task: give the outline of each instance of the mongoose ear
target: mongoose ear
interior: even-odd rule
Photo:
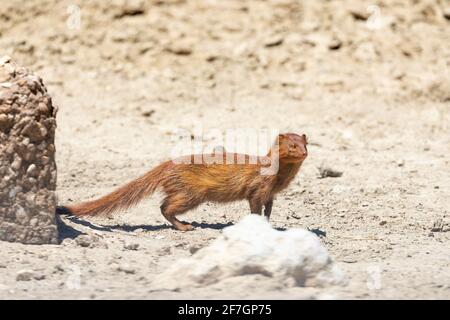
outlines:
[[[287,135],[285,134],[279,134],[277,138],[275,140],[275,144],[277,145],[281,145],[283,142],[287,140]]]
[[[308,140],[306,135],[304,134],[302,134],[302,136],[306,144],[308,143]]]

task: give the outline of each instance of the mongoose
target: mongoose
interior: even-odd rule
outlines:
[[[142,176],[121,187],[109,194],[99,199],[78,204],[57,208],[57,213],[69,213],[78,216],[105,214],[129,208],[149,196],[159,187],[165,192],[165,197],[160,208],[163,215],[177,230],[188,231],[195,229],[191,224],[178,220],[176,216],[184,213],[207,201],[223,203],[245,199],[249,201],[251,214],[261,214],[264,206],[264,214],[269,220],[272,210],[274,196],[289,185],[299,170],[308,153],[306,136],[292,133],[279,134],[266,156],[260,157],[224,152],[221,163],[212,163],[204,160],[206,155],[191,155],[162,163]],[[271,174],[262,174],[262,170],[272,167],[277,160],[277,169]],[[239,160],[245,159],[245,162]]]

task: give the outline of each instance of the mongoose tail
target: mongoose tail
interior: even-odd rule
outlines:
[[[98,199],[70,206],[58,206],[55,211],[59,214],[70,214],[78,216],[92,216],[104,214],[109,214],[118,211],[122,211],[134,206],[147,197],[154,193],[155,189],[160,185],[164,176],[164,173],[170,164],[170,162],[165,162],[138,178],[117,189],[109,194]]]

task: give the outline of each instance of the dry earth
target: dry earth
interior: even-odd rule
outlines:
[[[42,77],[59,108],[57,136],[58,193],[59,203],[72,203],[102,195],[170,157],[172,129],[272,128],[306,133],[310,139],[309,157],[290,189],[279,195],[274,207],[273,226],[281,228],[302,227],[316,232],[350,282],[346,287],[308,288],[286,288],[262,276],[244,276],[203,288],[177,291],[153,291],[151,281],[170,265],[216,238],[223,228],[248,213],[247,202],[225,205],[205,204],[183,217],[197,226],[195,232],[181,233],[170,228],[159,213],[159,194],[132,210],[109,218],[80,219],[61,217],[62,245],[30,246],[1,242],[0,269],[0,298],[58,298],[95,299],[114,298],[337,298],[450,299],[450,291],[450,5],[449,1],[358,1],[297,1],[293,0],[243,1],[226,0],[120,1],[100,1],[10,0],[0,7],[0,53],[9,55],[19,64],[26,65]],[[344,173],[341,177],[319,178],[322,165]]]

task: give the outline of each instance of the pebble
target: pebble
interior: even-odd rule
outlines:
[[[91,236],[87,235],[81,235],[77,237],[75,241],[77,244],[78,245],[82,247],[88,247],[92,244],[92,240],[93,240]]]
[[[320,178],[333,177],[340,177],[344,174],[343,173],[342,171],[338,171],[329,167],[325,166],[321,166],[317,169],[319,170]]]
[[[169,52],[178,55],[188,55],[192,54],[193,50],[193,44],[188,41],[179,41],[169,45],[166,49]]]
[[[445,229],[445,224],[443,219],[439,218],[433,222],[433,225],[431,229],[431,232],[440,232],[447,231],[447,229]]]
[[[128,265],[129,264],[123,264],[125,265],[120,265],[117,269],[117,271],[123,272],[127,274],[135,274],[136,272],[136,270]]]
[[[197,244],[193,245],[189,247],[189,252],[192,254],[196,253],[196,252],[202,248],[202,246]]]
[[[342,44],[342,42],[338,39],[332,39],[328,46],[329,49],[332,50],[337,50],[341,48]]]
[[[16,281],[30,281],[34,279],[37,280],[41,280],[45,279],[45,275],[41,274],[36,274],[34,271],[30,270],[22,270],[18,272],[16,276]]]
[[[292,213],[291,216],[292,218],[297,219],[301,219],[301,216],[297,215],[296,213]]]
[[[138,250],[139,246],[139,244],[137,243],[125,243],[124,245],[124,249],[127,250],[135,251]]]
[[[448,8],[447,8],[443,10],[443,14],[444,18],[447,18],[445,19],[450,20],[450,7]]]
[[[273,47],[278,46],[282,44],[284,40],[283,37],[279,36],[280,35],[275,35],[268,39],[264,44],[265,47]]]
[[[364,10],[361,8],[352,8],[349,13],[352,15],[355,20],[360,20],[365,21],[369,18],[370,14],[368,11]]]

